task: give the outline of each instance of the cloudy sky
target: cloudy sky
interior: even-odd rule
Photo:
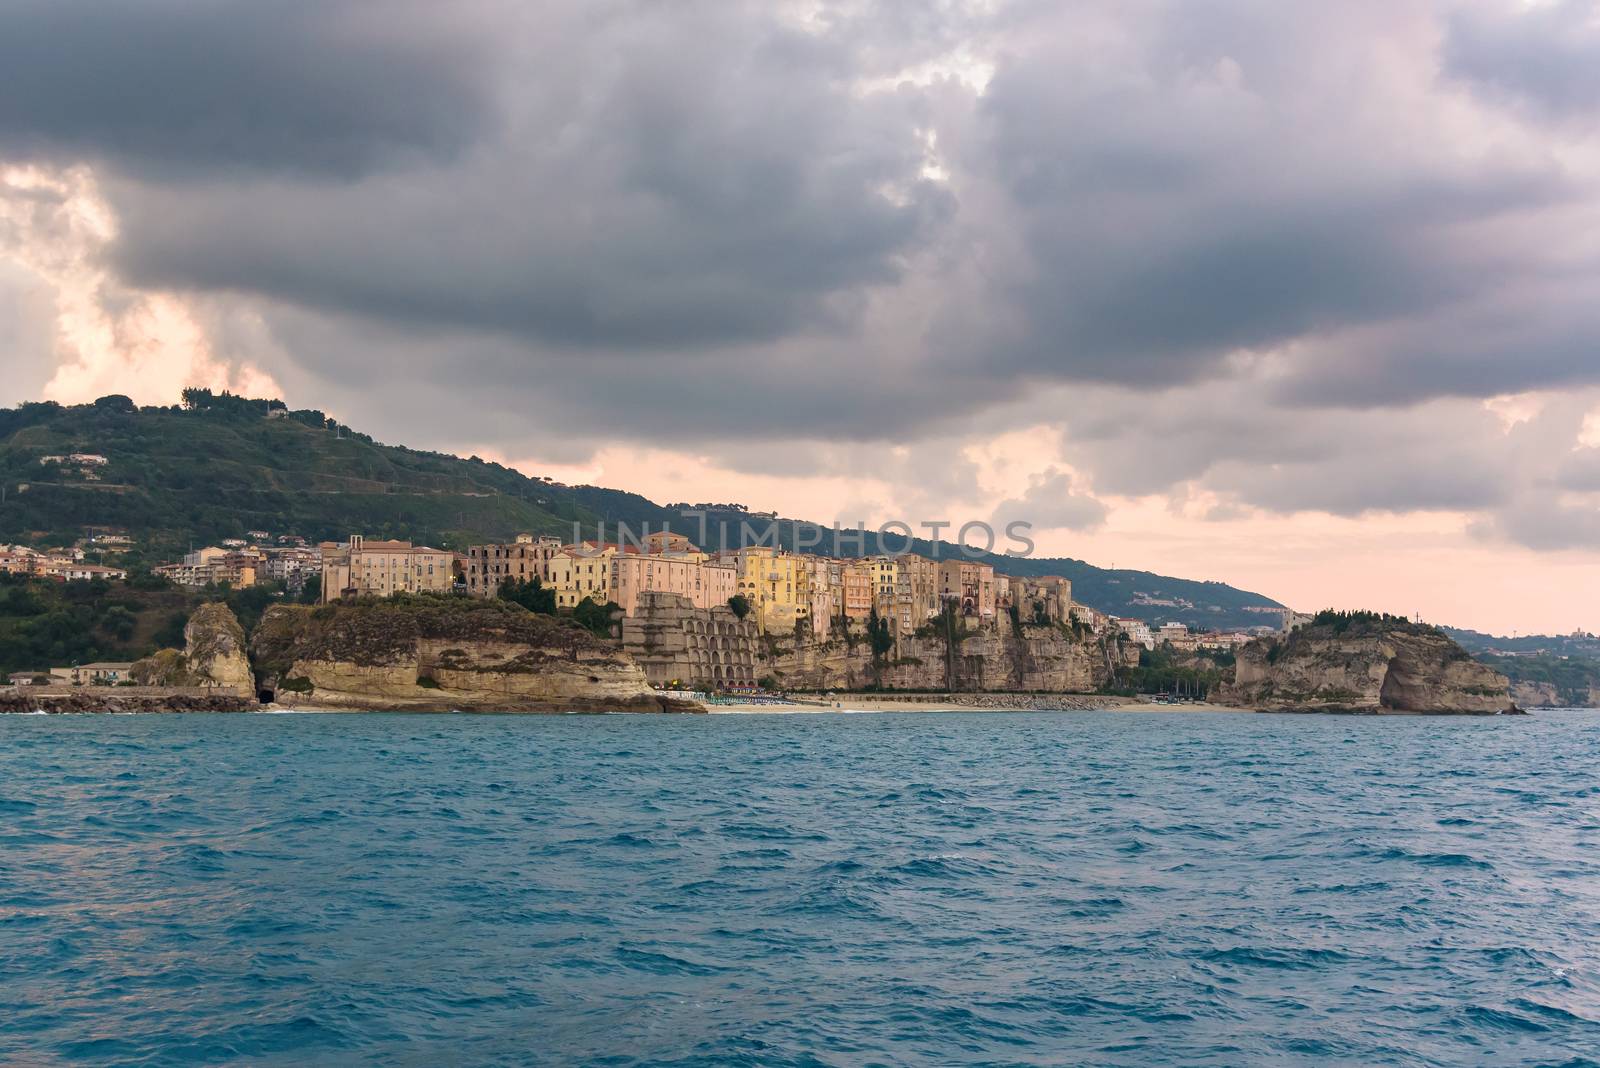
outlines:
[[[1316,5],[1263,0],[980,0],[368,3],[351,0],[0,0],[0,400],[85,400],[112,390],[163,403],[189,382],[277,394],[397,442],[495,457],[534,473],[637,490],[660,500],[734,500],[820,520],[1028,519],[1044,551],[1246,585],[1304,608],[1365,605],[1498,632],[1600,629],[1600,4],[1591,0],[1352,0]]]

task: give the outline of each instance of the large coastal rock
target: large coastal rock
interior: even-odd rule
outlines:
[[[1441,630],[1396,619],[1357,615],[1321,617],[1286,637],[1259,639],[1239,650],[1234,681],[1213,697],[1221,703],[1267,711],[1318,711],[1393,714],[1494,714],[1513,708],[1507,677],[1476,661]]]
[[[231,610],[223,603],[208,603],[202,605],[193,613],[185,627],[185,656],[189,671],[203,688],[224,688],[247,694],[254,692],[254,676],[247,656],[245,632]]]
[[[195,610],[184,629],[185,647],[183,651],[165,649],[134,663],[130,672],[133,682],[143,686],[182,688],[200,688],[243,697],[253,697],[255,690],[253,673],[247,655],[245,633],[231,610],[222,602],[205,603]]]
[[[538,712],[687,710],[691,708],[656,696],[639,666],[615,644],[597,637],[571,620],[534,614],[507,602],[424,596],[309,607],[273,606],[263,617],[251,642],[258,672],[279,705],[313,708],[438,711],[468,710]]]

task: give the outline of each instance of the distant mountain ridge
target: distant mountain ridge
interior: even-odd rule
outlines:
[[[332,540],[356,531],[456,548],[526,532],[572,539],[575,526],[586,537],[622,522],[635,531],[667,527],[696,537],[699,523],[685,520],[680,505],[662,505],[634,493],[593,486],[568,486],[482,460],[381,444],[315,410],[290,411],[281,403],[190,389],[184,406],[138,408],[127,397],[113,396],[82,406],[30,403],[0,413],[0,542],[68,541],[92,527],[124,528],[140,540],[145,564],[176,555],[188,547],[261,530]],[[973,557],[1015,575],[1059,574],[1072,580],[1076,600],[1115,615],[1223,629],[1277,624],[1281,603],[1219,582],[1198,581],[1133,570],[1108,570],[1071,558],[1023,558],[986,554]],[[722,523],[735,543],[742,523],[768,520],[726,503],[705,508],[710,549],[733,548],[718,537]],[[777,539],[785,547],[833,529],[830,525],[781,519]],[[961,552],[955,544],[915,539],[909,551],[948,558]],[[77,453],[105,456],[105,464],[91,469],[41,460]]]

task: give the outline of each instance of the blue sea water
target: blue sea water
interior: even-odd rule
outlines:
[[[1550,712],[1526,719],[1387,719],[1229,715],[1069,713],[669,717],[217,716],[0,716],[0,1063],[29,1065],[348,1064],[862,1065],[935,1064],[1277,1065],[1594,1064],[1600,1056],[1600,715]]]

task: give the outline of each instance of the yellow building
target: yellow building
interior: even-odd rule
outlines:
[[[585,542],[578,545],[566,546],[552,557],[549,564],[549,582],[556,592],[557,607],[569,609],[574,608],[587,597],[601,606],[614,600],[611,584],[611,561],[618,553],[617,545]]]
[[[738,592],[750,602],[753,616],[762,633],[792,633],[797,621],[809,620],[811,608],[811,571],[809,559],[764,546],[741,549],[737,556],[739,567]]]
[[[898,603],[899,563],[897,558],[888,556],[868,557],[862,561],[868,572],[871,600],[870,608],[881,619],[895,619]]]
[[[399,592],[449,592],[453,584],[453,555],[448,551],[413,545],[408,541],[368,540],[360,535],[352,535],[346,543],[323,543],[320,547],[322,558],[322,599],[325,603],[347,596],[387,597]]]

